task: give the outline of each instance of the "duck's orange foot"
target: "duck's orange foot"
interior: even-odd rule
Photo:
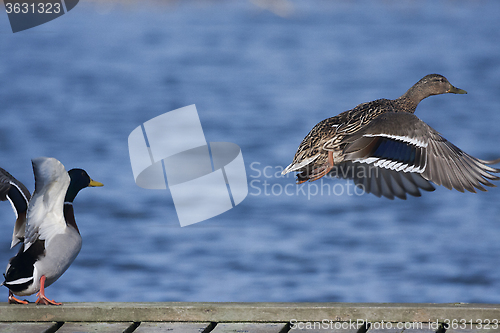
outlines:
[[[35,302],[36,304],[53,305],[62,305],[62,303],[56,302],[53,300],[48,299],[45,295],[44,290],[46,277],[43,274],[40,279],[40,290],[37,295],[38,297],[37,301]]]
[[[38,292],[38,298],[35,303],[37,304],[50,305],[62,305],[62,303],[58,302],[56,302],[53,300],[48,299],[45,295],[40,295]]]
[[[328,151],[327,163],[323,164],[324,165],[317,166],[310,170],[305,171],[300,174],[297,174],[297,184],[301,184],[307,181],[311,182],[319,179],[328,174],[334,167],[333,154],[331,151]]]
[[[26,300],[21,300],[15,297],[13,293],[9,290],[8,304],[28,304],[30,303]]]

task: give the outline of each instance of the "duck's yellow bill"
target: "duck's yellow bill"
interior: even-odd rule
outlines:
[[[103,185],[102,183],[95,181],[91,179],[89,185],[87,186],[92,187],[102,187]]]

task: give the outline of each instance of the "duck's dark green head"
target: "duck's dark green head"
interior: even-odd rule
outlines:
[[[429,74],[420,80],[415,86],[429,95],[427,96],[449,93],[462,94],[466,94],[466,91],[453,86],[447,79],[447,78],[439,74]]]
[[[99,182],[92,180],[84,169],[71,169],[68,173],[70,177],[71,181],[66,194],[65,202],[72,202],[80,190],[87,187],[99,187],[104,185]]]

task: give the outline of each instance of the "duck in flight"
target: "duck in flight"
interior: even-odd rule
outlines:
[[[73,169],[67,172],[61,162],[54,158],[40,157],[32,160],[35,179],[35,190],[32,197],[25,186],[6,171],[0,168],[0,201],[9,200],[17,217],[12,238],[11,248],[21,243],[18,254],[11,258],[4,274],[5,281],[1,283],[9,289],[9,303],[27,304],[27,301],[18,299],[13,295],[24,296],[31,295],[38,292],[37,304],[56,305],[62,304],[46,298],[44,289],[53,283],[67,270],[78,254],[81,248],[82,240],[75,220],[72,203],[79,191],[86,187],[103,186],[103,184],[92,180],[83,169]]]
[[[430,74],[421,79],[399,98],[393,100],[381,99],[361,104],[336,116],[324,120],[315,125],[299,146],[292,162],[281,173],[297,172],[297,183],[316,180],[328,174],[339,178],[352,179],[356,185],[366,192],[392,199],[396,197],[406,200],[406,194],[421,196],[420,190],[432,191],[436,188],[429,182],[462,192],[466,190],[471,192],[486,191],[485,186],[494,187],[490,181],[500,179],[495,173],[499,173],[500,169],[494,168],[489,165],[499,163],[500,159],[489,161],[476,158],[463,151],[444,138],[435,130],[414,115],[416,108],[420,101],[429,96],[450,93],[466,95],[466,91],[455,87],[443,76],[438,74]]]

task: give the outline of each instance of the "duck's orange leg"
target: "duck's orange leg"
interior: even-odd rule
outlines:
[[[37,301],[35,302],[36,304],[53,305],[62,305],[62,303],[56,302],[54,300],[50,300],[45,296],[44,287],[45,282],[46,278],[45,275],[41,275],[43,276],[40,279],[40,290],[37,295],[38,297]]]
[[[327,164],[320,167],[321,171],[316,174],[314,172],[309,179],[305,179],[298,182],[296,183],[300,184],[308,180],[309,181],[311,182],[319,179],[328,174],[332,169],[334,165],[333,158],[333,152],[329,151],[328,153]]]
[[[29,302],[25,300],[21,300],[15,297],[13,293],[9,289],[9,293],[8,302],[10,304],[28,304]]]

